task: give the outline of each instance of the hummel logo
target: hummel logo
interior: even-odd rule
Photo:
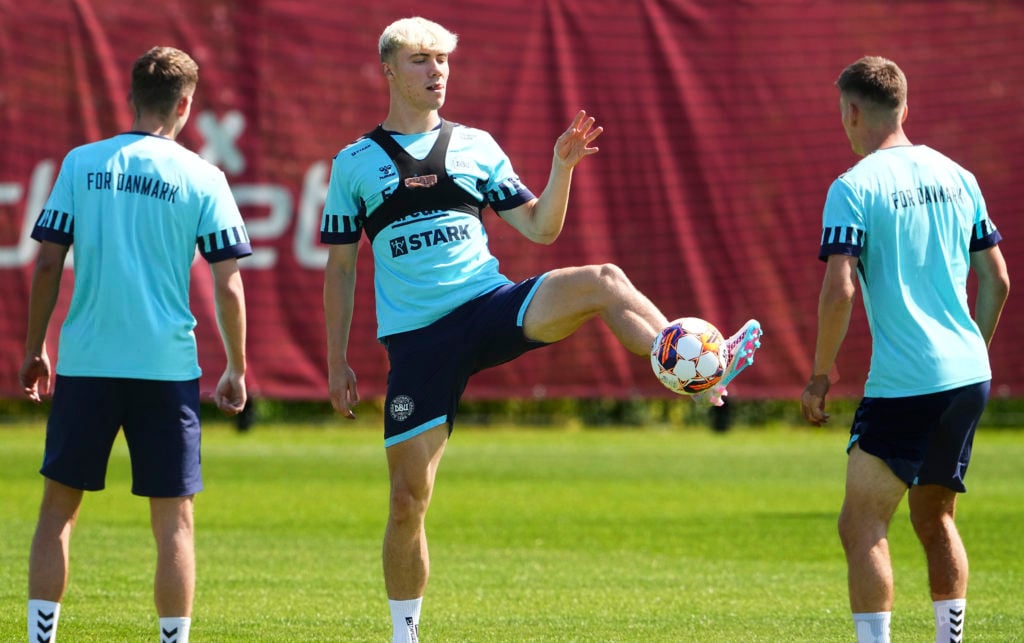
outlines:
[[[959,610],[949,609],[949,621],[950,627],[949,631],[950,635],[950,643],[960,643],[962,640],[964,619],[963,618],[964,610]]]
[[[48,614],[40,610],[37,613],[37,621],[36,626],[39,632],[37,635],[37,643],[49,643],[52,639],[52,631],[54,627],[53,620],[56,612],[52,612]]]
[[[178,628],[174,628],[170,630],[165,629],[161,628],[161,643],[175,643],[177,640]]]

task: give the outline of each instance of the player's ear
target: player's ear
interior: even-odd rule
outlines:
[[[193,98],[193,94],[185,94],[180,97],[176,106],[176,114],[180,117],[189,113],[192,105]]]
[[[855,125],[860,118],[861,112],[859,105],[855,101],[850,101],[847,105],[846,113],[844,115],[848,124],[851,125]]]
[[[394,74],[390,67],[388,63],[382,63],[382,67],[385,77],[389,78],[393,78]]]
[[[902,125],[907,120],[909,112],[909,105],[905,104],[903,108],[902,114],[900,122]]]

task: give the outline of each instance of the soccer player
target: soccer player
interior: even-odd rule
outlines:
[[[539,197],[520,182],[508,158],[488,133],[442,119],[439,114],[446,97],[450,58],[458,37],[436,23],[418,17],[398,20],[386,28],[379,39],[380,59],[391,97],[387,118],[373,131],[341,150],[334,159],[323,216],[320,240],[330,245],[324,288],[330,399],[335,409],[351,419],[358,398],[356,377],[347,359],[359,239],[365,232],[373,251],[378,336],[387,348],[390,365],[386,397],[385,444],[391,487],[389,513],[383,545],[384,578],[392,614],[395,641],[415,641],[429,564],[424,522],[440,461],[456,416],[458,402],[471,375],[567,337],[588,320],[599,316],[628,351],[647,357],[657,334],[669,321],[629,280],[619,267],[609,264],[562,268],[514,284],[499,272],[497,260],[489,251],[480,211],[489,204],[507,224],[535,243],[551,244],[562,231],[574,166],[599,150],[591,145],[604,130],[582,110],[555,143],[550,177]],[[751,362],[762,331],[753,319],[726,343],[729,360],[725,384]],[[704,399],[719,403],[725,389],[719,388]]]
[[[199,67],[186,53],[169,47],[154,47],[136,60],[132,69],[130,102],[135,113],[132,131],[76,148],[66,156],[54,186],[31,235],[41,243],[32,282],[25,357],[18,376],[27,396],[35,401],[50,390],[50,362],[45,345],[46,331],[57,299],[66,253],[74,243],[74,292],[62,329],[42,469],[44,492],[29,562],[28,640],[34,643],[54,641],[69,569],[69,542],[85,490],[103,490],[110,452],[118,430],[123,427],[132,463],[132,493],[150,498],[150,515],[157,551],[154,595],[162,641],[188,642],[195,582],[193,495],[201,489],[198,359],[189,300],[190,269],[197,249],[212,268],[218,322],[228,360],[213,397],[218,407],[230,415],[241,411],[246,401],[244,291],[236,259],[252,253],[246,230],[223,173],[174,141],[190,116]]]
[[[830,385],[829,375],[847,330],[858,279],[872,334],[872,355],[863,398],[855,414],[848,449],[845,498],[839,520],[839,532],[848,563],[849,596],[858,642],[888,642],[893,597],[893,576],[886,535],[895,509],[909,488],[910,519],[925,552],[936,623],[936,641],[961,641],[968,575],[967,555],[954,522],[957,493],[962,493],[976,427],[988,399],[991,375],[987,352],[1010,288],[1006,266],[998,245],[1001,237],[990,219],[975,176],[930,147],[912,144],[902,128],[908,114],[906,78],[895,62],[871,55],[849,65],[837,79],[842,123],[854,152],[864,158],[832,183],[824,207],[824,227],[819,256],[827,265],[818,305],[818,330],[813,372],[800,401],[806,420],[818,426],[827,420],[824,403]],[[979,281],[972,319],[965,285],[972,268]]]

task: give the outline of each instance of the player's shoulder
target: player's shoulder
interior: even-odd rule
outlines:
[[[334,155],[333,160],[336,163],[356,162],[362,157],[381,149],[370,137],[373,132],[368,132],[361,135],[353,141],[345,145]]]
[[[90,160],[98,157],[109,156],[112,150],[116,150],[120,148],[123,143],[119,135],[111,137],[78,145],[68,151],[65,156],[65,162],[69,161]]]
[[[189,181],[198,185],[213,186],[220,186],[228,181],[224,171],[218,166],[198,153],[172,140],[162,139],[158,136],[156,140],[148,143],[158,148],[152,159],[158,165],[166,165],[169,172],[179,171]]]
[[[488,131],[453,121],[447,121],[452,127],[452,138],[454,139],[488,145],[497,145],[495,139]]]
[[[916,147],[920,148],[922,154],[931,159],[933,163],[940,165],[944,165],[953,171],[970,180],[975,181],[976,180],[973,172],[951,157],[944,153],[927,146],[922,145]]]

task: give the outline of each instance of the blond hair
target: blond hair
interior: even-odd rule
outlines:
[[[382,62],[390,62],[397,51],[404,47],[420,47],[430,50],[438,51],[448,54],[456,49],[458,36],[437,23],[421,17],[412,17],[398,20],[387,26],[381,34],[379,41],[379,54]]]

